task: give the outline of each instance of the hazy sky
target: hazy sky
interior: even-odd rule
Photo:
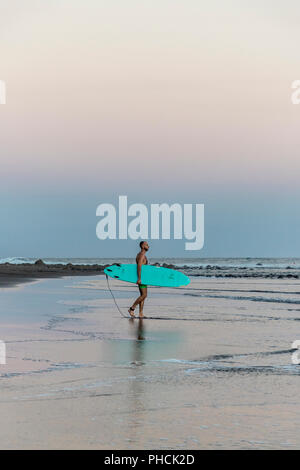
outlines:
[[[152,256],[300,256],[299,175],[300,105],[291,105],[291,83],[300,78],[299,55],[300,33],[300,4],[298,0],[150,0],[0,0],[0,79],[6,81],[7,105],[0,105],[1,206],[0,256],[119,256],[134,253],[136,242],[100,242],[96,237],[96,206],[102,202],[116,203],[119,195],[128,195],[130,203],[173,202],[205,203],[205,248],[199,253],[184,252],[184,242],[152,242]]]

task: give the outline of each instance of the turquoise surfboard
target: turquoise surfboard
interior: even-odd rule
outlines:
[[[171,287],[187,286],[191,281],[187,276],[180,272],[172,269],[146,265],[142,265],[141,282],[143,284],[152,286]],[[115,264],[105,268],[104,273],[113,278],[132,283],[137,283],[137,264]]]

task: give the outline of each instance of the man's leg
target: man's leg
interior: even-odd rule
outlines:
[[[140,286],[139,285],[140,295],[136,300],[131,307],[130,306],[129,312],[132,317],[134,316],[134,311],[137,305],[138,305],[142,302],[144,302],[144,301],[147,296],[147,288],[140,288]],[[141,306],[140,308],[140,313],[141,311]]]
[[[147,296],[147,287],[146,287],[141,288],[140,286],[140,292],[143,298],[143,299],[139,304],[139,316],[142,317],[143,315],[143,313],[144,303]]]

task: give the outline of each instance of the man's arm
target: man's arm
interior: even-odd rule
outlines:
[[[137,267],[137,273],[138,277],[137,284],[140,284],[141,282],[141,272],[144,260],[144,255],[140,255],[138,258]]]

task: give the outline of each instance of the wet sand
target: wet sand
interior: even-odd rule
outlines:
[[[0,365],[0,409],[1,417],[0,440],[2,449],[244,449],[294,449],[300,446],[300,411],[297,398],[300,378],[300,367],[291,363],[291,343],[300,337],[300,282],[296,280],[238,279],[194,279],[188,288],[172,289],[150,288],[144,312],[149,318],[142,321],[123,318],[117,310],[107,289],[105,278],[101,276],[72,277],[35,281],[18,286],[0,289],[1,301],[1,339],[7,343],[7,365]],[[137,292],[136,287],[112,280],[114,293],[124,315]]]

